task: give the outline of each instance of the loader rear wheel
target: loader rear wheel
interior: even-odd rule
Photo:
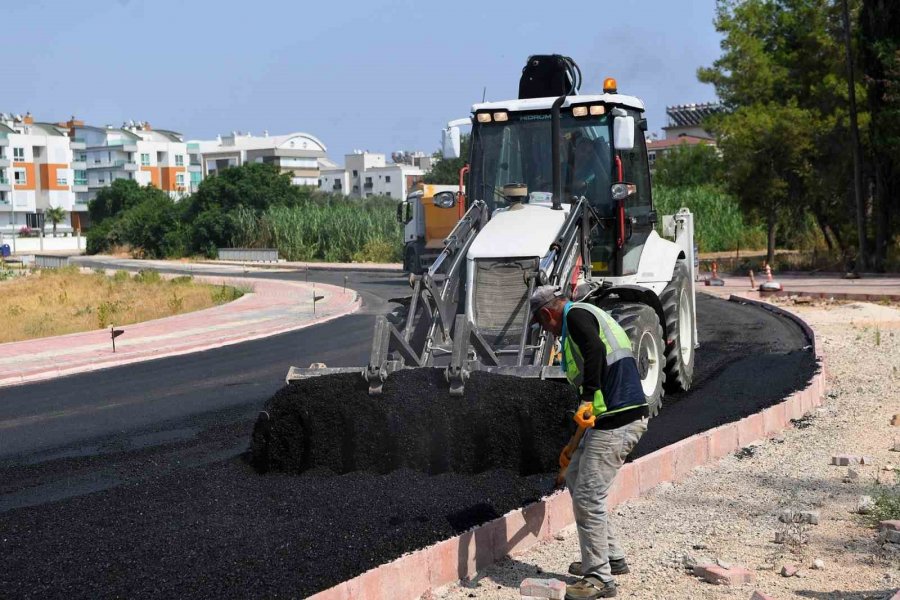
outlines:
[[[677,392],[686,391],[691,387],[694,370],[694,348],[695,348],[693,311],[689,280],[690,270],[685,260],[678,260],[671,280],[660,296],[666,320],[665,326],[666,332],[665,358],[666,392]]]
[[[632,342],[632,347],[651,417],[655,416],[662,407],[663,385],[665,380],[664,361],[663,329],[655,310],[646,304],[636,303],[616,303],[606,310],[625,330]]]

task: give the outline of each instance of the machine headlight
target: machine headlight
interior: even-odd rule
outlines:
[[[505,110],[500,112],[493,113],[493,118],[494,122],[504,122],[508,121],[508,114]]]
[[[589,108],[590,115],[595,116],[599,116],[605,114],[605,105],[591,105]]]
[[[574,117],[584,117],[588,115],[588,106],[576,106],[572,108],[572,113]]]
[[[480,123],[490,123],[492,119],[491,114],[489,113],[477,113],[476,118],[479,124]]]

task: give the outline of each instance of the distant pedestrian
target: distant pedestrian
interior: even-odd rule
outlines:
[[[589,303],[569,301],[558,287],[542,286],[535,290],[530,300],[531,314],[541,327],[559,337],[562,350],[562,364],[568,380],[580,394],[581,404],[577,412],[587,421],[593,421],[571,458],[566,475],[566,482],[572,498],[582,560],[570,564],[569,573],[583,577],[580,581],[567,587],[566,600],[587,600],[616,597],[617,589],[613,576],[629,573],[624,553],[607,512],[607,498],[610,487],[618,471],[647,428],[649,413],[630,339],[625,331],[609,314]]]

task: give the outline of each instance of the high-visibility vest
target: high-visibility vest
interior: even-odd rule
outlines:
[[[561,341],[563,366],[567,380],[582,394],[583,360],[581,351],[576,344],[567,333],[565,323],[569,310],[574,308],[587,310],[594,316],[599,324],[598,335],[605,347],[606,377],[602,384],[607,393],[602,388],[596,391],[592,400],[593,414],[597,417],[606,416],[634,408],[646,406],[646,400],[641,393],[640,401],[637,397],[624,397],[615,390],[607,388],[607,381],[618,363],[627,360],[635,364],[631,341],[627,333],[608,313],[589,303],[576,303],[568,302],[564,310],[563,329]],[[628,369],[636,375],[636,368]]]

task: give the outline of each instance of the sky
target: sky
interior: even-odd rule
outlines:
[[[388,153],[397,150],[437,150],[441,128],[450,120],[468,116],[472,103],[516,98],[522,66],[529,55],[557,53],[572,57],[583,70],[582,93],[599,92],[605,77],[616,77],[620,93],[635,95],[645,102],[651,132],[665,126],[665,105],[715,100],[714,89],[697,81],[696,68],[710,65],[720,53],[720,38],[713,26],[714,0],[469,1],[437,2],[430,0],[367,1],[175,0],[31,0],[24,2],[4,2],[0,70],[0,112],[32,113],[38,121],[60,121],[73,115],[91,125],[120,125],[131,118],[183,133],[186,139],[209,139],[233,131],[277,134],[304,131],[324,141],[331,159],[343,164],[343,155],[357,149]]]

